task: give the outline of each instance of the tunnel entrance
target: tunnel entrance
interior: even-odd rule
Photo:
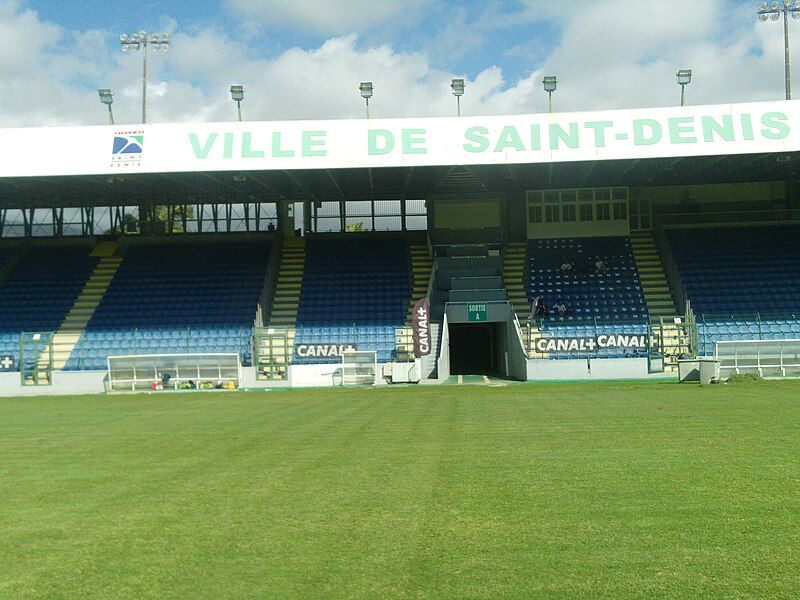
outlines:
[[[499,358],[498,345],[500,341],[500,323],[483,323],[481,324],[449,324],[449,333],[450,366],[452,375],[502,375]]]

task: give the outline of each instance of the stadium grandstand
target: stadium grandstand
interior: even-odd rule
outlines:
[[[681,362],[716,355],[718,342],[763,342],[800,339],[800,191],[797,181],[800,152],[800,113],[792,102],[762,103],[542,115],[342,121],[81,127],[0,131],[0,394],[17,395],[47,386],[56,393],[187,386],[295,387],[372,383],[442,383],[467,374],[521,380],[674,377]],[[70,149],[42,158],[44,147]]]

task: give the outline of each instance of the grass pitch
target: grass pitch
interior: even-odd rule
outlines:
[[[173,394],[0,400],[0,597],[419,597],[791,597],[800,590],[800,384],[784,383],[707,388],[661,384],[532,385],[216,394]]]

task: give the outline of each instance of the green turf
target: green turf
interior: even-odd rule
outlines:
[[[662,383],[432,387],[376,390],[319,390],[304,392],[113,396],[0,400],[0,597],[314,597],[612,597],[791,597],[800,590],[800,384],[790,382],[707,388]]]

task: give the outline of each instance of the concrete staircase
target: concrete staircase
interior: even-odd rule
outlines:
[[[676,308],[656,245],[649,231],[631,232],[631,243],[639,274],[647,307],[650,317],[671,317],[679,314]]]
[[[412,265],[413,284],[412,293],[407,311],[406,323],[411,324],[411,313],[416,302],[422,298],[427,294],[433,263],[427,245],[411,245],[410,250]]]
[[[276,327],[294,327],[296,322],[300,299],[300,295],[306,256],[305,245],[305,238],[291,237],[284,240],[280,265],[272,308],[269,320],[265,325]]]
[[[53,338],[54,370],[62,370],[84,330],[92,316],[122,262],[122,257],[115,256],[117,248],[116,242],[102,241],[92,250],[91,255],[99,258],[99,262],[93,271],[71,309],[66,316]]]
[[[503,280],[508,297],[512,304],[513,309],[521,323],[528,318],[530,311],[530,304],[524,286],[524,280],[526,249],[526,243],[510,243],[506,245],[503,266]]]

